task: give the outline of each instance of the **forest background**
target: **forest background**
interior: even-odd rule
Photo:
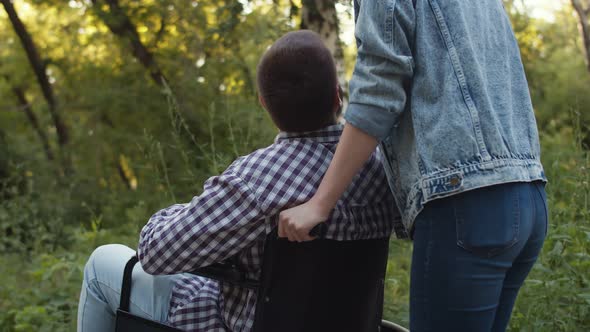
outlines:
[[[70,0],[0,0],[0,183],[0,331],[75,331],[75,315],[84,262],[95,247],[107,243],[123,243],[135,248],[140,230],[154,211],[177,202],[186,202],[201,191],[203,180],[222,171],[234,158],[271,143],[276,131],[256,100],[255,68],[260,55],[277,38],[289,30],[307,28],[320,32],[337,60],[341,82],[345,87],[354,65],[355,53],[351,1],[323,0]],[[590,64],[590,0],[514,0],[504,2],[519,41],[538,120],[547,176],[551,223],[543,254],[520,294],[510,327],[512,331],[590,331]],[[392,240],[387,274],[385,318],[407,325],[411,243]]]

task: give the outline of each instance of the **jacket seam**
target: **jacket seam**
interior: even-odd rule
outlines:
[[[436,0],[429,0],[430,5],[437,22],[443,41],[447,48],[452,65],[455,74],[466,106],[472,122],[472,126],[477,142],[479,152],[484,160],[489,160],[491,158],[484,141],[481,129],[479,118],[477,113],[477,109],[468,88],[467,83],[463,69],[448,27],[444,18],[441,10]]]

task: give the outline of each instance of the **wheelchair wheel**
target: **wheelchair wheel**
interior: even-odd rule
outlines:
[[[409,330],[403,327],[392,322],[386,321],[387,320],[382,320],[381,324],[380,329],[381,332],[409,332]]]

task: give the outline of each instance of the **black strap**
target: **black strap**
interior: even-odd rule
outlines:
[[[135,265],[138,261],[137,255],[135,253],[126,264],[123,275],[122,287],[121,292],[120,305],[119,309],[123,311],[129,312],[132,276],[132,272]]]

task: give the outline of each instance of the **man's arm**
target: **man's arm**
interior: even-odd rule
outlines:
[[[220,176],[210,178],[205,184],[204,192],[187,204],[176,205],[161,211],[152,216],[141,232],[138,251],[138,256],[144,270],[151,274],[171,274],[191,271],[197,268],[227,259],[249,246],[265,231],[264,218],[256,197],[245,182],[233,173],[227,172]]]
[[[326,220],[330,212],[375,148],[379,141],[384,139],[390,134],[400,115],[406,108],[408,86],[413,75],[412,41],[414,37],[415,14],[412,0],[386,1],[356,1],[358,13],[355,30],[358,52],[355,68],[350,84],[350,103],[345,116],[348,123],[344,131],[333,159],[316,193],[310,201],[302,205],[283,211],[279,218],[279,235],[293,241],[308,241],[313,239],[308,232],[316,225]]]

